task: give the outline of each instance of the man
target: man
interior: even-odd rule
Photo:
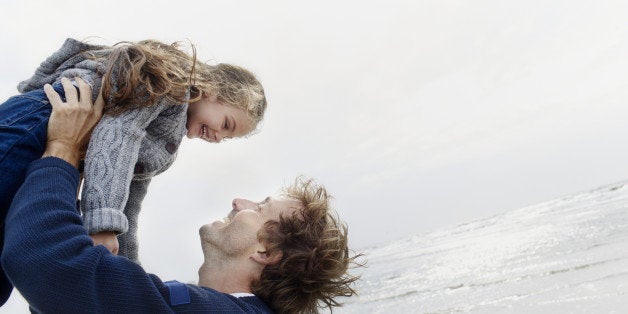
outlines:
[[[354,258],[348,254],[346,225],[340,223],[329,207],[326,191],[309,180],[298,180],[279,197],[270,197],[258,203],[236,198],[226,219],[200,227],[200,235],[205,260],[199,270],[199,285],[187,285],[174,281],[164,282],[156,276],[148,274],[138,265],[126,258],[113,255],[103,246],[94,246],[83,226],[75,205],[79,175],[77,168],[81,151],[102,111],[102,99],[92,106],[90,99],[79,99],[76,91],[70,84],[64,84],[67,103],[63,103],[58,94],[47,85],[46,92],[53,108],[48,127],[48,143],[43,157],[30,165],[26,180],[16,195],[6,220],[5,244],[2,256],[2,264],[9,278],[36,312],[119,312],[132,313],[193,312],[315,312],[319,306],[338,306],[337,296],[349,296],[355,293],[351,285],[357,278],[346,273]],[[89,85],[79,84],[80,94],[90,95]]]

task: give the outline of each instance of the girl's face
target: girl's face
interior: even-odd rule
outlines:
[[[205,140],[212,143],[219,143],[222,139],[240,137],[245,135],[253,130],[250,119],[245,111],[231,106],[225,105],[217,101],[215,96],[204,97],[198,101],[189,104],[187,114],[187,137],[191,139],[198,138]]]

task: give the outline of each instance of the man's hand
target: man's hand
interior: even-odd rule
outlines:
[[[80,157],[88,143],[91,132],[96,124],[101,119],[104,102],[101,95],[93,106],[91,98],[91,87],[84,81],[77,77],[75,79],[77,83],[80,95],[72,84],[68,78],[62,78],[62,82],[65,93],[66,102],[64,103],[58,93],[48,84],[43,87],[52,106],[52,110],[48,126],[48,139],[45,152],[42,157],[51,156],[60,158],[77,167]]]
[[[110,251],[117,256],[119,248],[119,244],[116,233],[109,231],[104,231],[94,234],[90,234],[95,246],[99,245],[103,245]]]

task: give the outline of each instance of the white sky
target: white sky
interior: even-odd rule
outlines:
[[[350,226],[351,245],[357,249],[410,234],[421,233],[628,178],[628,87],[628,1],[466,1],[462,0],[382,1],[176,1],[27,1],[7,0],[0,2],[0,39],[2,43],[0,101],[15,93],[15,84],[31,75],[39,63],[70,37],[104,43],[152,38],[168,42],[188,39],[196,44],[201,59],[240,64],[257,73],[267,92],[269,106],[261,132],[250,138],[217,145],[185,140],[175,165],[151,184],[140,221],[141,257],[147,270],[168,279],[194,282],[202,258],[197,232],[200,225],[228,214],[233,197],[261,199],[300,174],[314,176],[336,197],[335,206]]]

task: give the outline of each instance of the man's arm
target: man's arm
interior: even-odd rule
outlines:
[[[84,143],[102,111],[102,103],[91,106],[91,99],[78,100],[77,93],[68,81],[64,80],[67,103],[63,103],[46,87],[53,109],[49,123],[49,141],[43,158],[32,163],[29,168],[26,179],[15,197],[6,219],[5,242],[2,258],[2,266],[12,282],[36,311],[68,313],[84,310],[99,312],[162,312],[171,310],[163,293],[163,284],[156,277],[150,276],[138,265],[125,258],[114,256],[102,246],[93,247],[92,242],[84,228],[76,207],[76,189],[80,178],[76,166]],[[88,86],[79,80],[81,94],[90,95]]]
[[[2,259],[2,265],[10,280],[22,294],[34,310],[44,312],[69,313],[87,309],[96,312],[151,312],[156,313],[170,310],[167,300],[158,288],[162,283],[150,276],[139,266],[126,258],[115,256],[102,246],[92,246],[92,241],[83,227],[81,219],[75,206],[76,188],[78,181],[78,172],[74,167],[63,160],[55,157],[48,157],[33,162],[29,168],[26,180],[16,195],[6,220],[5,243]]]

